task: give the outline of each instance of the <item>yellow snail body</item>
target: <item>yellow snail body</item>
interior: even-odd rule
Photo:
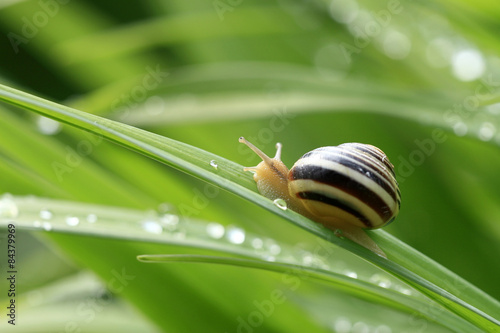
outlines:
[[[337,146],[321,147],[307,153],[298,160],[289,171],[281,160],[282,145],[278,143],[275,157],[271,158],[241,136],[239,140],[253,150],[263,160],[255,167],[244,168],[245,171],[252,171],[260,193],[271,200],[280,199],[284,200],[289,208],[333,230],[342,230],[342,235],[385,257],[384,253],[377,245],[362,229],[377,229],[393,221],[399,212],[401,196],[392,165],[385,154],[378,148],[372,145],[357,143],[347,143]]]

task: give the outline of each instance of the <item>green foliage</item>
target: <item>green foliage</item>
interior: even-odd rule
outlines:
[[[18,327],[12,327],[0,316],[1,330],[44,331],[246,332],[350,332],[358,331],[499,332],[500,295],[497,286],[500,227],[500,199],[498,112],[500,69],[497,35],[500,13],[496,5],[487,1],[457,2],[452,10],[446,2],[419,3],[402,1],[372,2],[213,1],[150,1],[66,2],[49,0],[15,2],[0,6],[0,28],[3,34],[0,74],[0,137],[0,193],[11,193],[0,198],[0,242],[7,243],[7,224],[16,225]],[[252,177],[241,168],[257,163],[257,157],[236,141],[243,135],[270,154],[278,140],[284,144],[283,159],[288,166],[311,148],[348,142],[366,142],[382,147],[394,165],[402,194],[402,211],[395,223],[369,234],[389,256],[386,260],[290,211],[281,209],[257,193]],[[9,304],[8,283],[2,278],[0,304]],[[61,128],[43,116],[62,122]],[[0,262],[5,270],[6,251]]]

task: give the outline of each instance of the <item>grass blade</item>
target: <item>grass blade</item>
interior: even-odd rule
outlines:
[[[478,327],[490,331],[498,329],[500,322],[483,311],[491,313],[500,313],[499,302],[486,297],[473,286],[463,281],[468,291],[463,293],[460,298],[446,291],[446,283],[441,280],[428,280],[413,272],[412,267],[406,260],[401,261],[397,253],[401,247],[391,248],[386,252],[390,260],[381,258],[351,241],[335,237],[332,232],[291,211],[278,208],[269,200],[255,192],[255,186],[250,175],[243,172],[241,166],[231,161],[189,145],[117,122],[69,108],[1,85],[0,90],[0,99],[10,104],[18,106],[99,135],[119,144],[227,190],[248,200],[280,216],[318,236],[344,248],[411,284],[449,310],[463,317]],[[413,257],[420,257],[423,264],[422,270],[429,269],[430,259],[424,257],[415,250],[405,247],[405,252]],[[461,299],[470,293],[469,299],[478,299],[481,306],[481,310]],[[389,244],[391,239],[382,231],[376,231],[380,238],[385,238]],[[214,160],[218,165],[217,170],[209,165]],[[456,279],[456,276],[449,276],[448,281]],[[444,268],[439,275],[446,275]],[[436,264],[431,267],[440,267]]]

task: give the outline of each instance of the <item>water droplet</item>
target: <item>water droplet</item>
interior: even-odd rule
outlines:
[[[206,231],[209,236],[215,239],[219,239],[222,238],[225,232],[225,230],[224,226],[218,223],[208,223],[207,228],[206,226]]]
[[[468,128],[466,124],[462,122],[457,122],[453,127],[453,129],[454,133],[458,136],[463,136],[467,134],[468,130]]]
[[[70,226],[77,226],[79,223],[79,218],[74,216],[67,216],[65,220],[66,224]]]
[[[49,220],[53,218],[53,212],[47,209],[42,209],[39,214],[40,218],[44,220]]]
[[[56,134],[60,131],[61,127],[61,125],[59,122],[49,118],[41,116],[39,116],[36,121],[39,132],[46,135],[52,135]]]
[[[480,140],[484,141],[488,141],[492,139],[496,133],[496,130],[495,125],[489,122],[484,122],[479,129],[478,135]]]
[[[309,253],[307,253],[302,256],[302,263],[307,266],[308,266],[312,265],[314,261],[314,257]]]
[[[347,26],[348,31],[354,36],[358,36],[360,27],[370,26],[369,25],[376,19],[373,14],[375,14],[374,13],[364,9],[360,9],[357,14],[357,15],[354,20],[348,23]],[[373,31],[375,27],[371,27],[370,34],[374,35],[374,36],[379,34],[379,31]]]
[[[335,332],[340,333],[349,333],[351,332],[352,324],[350,320],[344,317],[338,317],[333,324],[333,328]]]
[[[262,257],[263,259],[267,261],[274,262],[276,261],[276,258],[274,256],[266,255]]]
[[[245,238],[245,232],[243,229],[235,227],[232,227],[227,230],[226,236],[229,241],[230,242],[234,244],[241,244],[244,242]]]
[[[352,327],[352,332],[361,333],[368,333],[370,332],[370,328],[369,327],[366,323],[359,321],[355,323],[354,324]]]
[[[272,255],[277,255],[281,253],[281,247],[277,244],[271,244],[273,245],[269,246],[269,253]]]
[[[261,240],[263,239],[258,238],[254,238],[251,242],[251,246],[255,249],[262,249],[264,244],[265,243]]]
[[[148,220],[142,222],[142,228],[146,231],[150,233],[156,234],[160,234],[163,232],[163,228],[162,227],[158,222],[150,220]]]
[[[98,219],[96,214],[88,214],[86,218],[86,221],[89,223],[96,223]]]
[[[273,201],[273,204],[277,206],[279,208],[283,210],[287,210],[287,204],[285,200],[278,198]]]
[[[269,238],[264,241],[264,245],[267,251],[270,255],[276,255],[280,254],[282,249],[281,248],[276,242],[274,239]]]
[[[174,214],[165,214],[160,217],[160,219],[161,225],[168,231],[172,232],[178,230],[179,226],[179,216],[178,216]]]
[[[458,79],[462,81],[471,81],[475,80],[479,78],[484,74],[485,70],[485,62],[482,54],[478,50],[474,49],[464,49],[466,50],[461,50],[455,53],[452,59],[452,68],[454,76]]]
[[[7,218],[15,218],[18,216],[19,212],[18,208],[11,195],[9,194],[4,194],[0,200],[0,217]]]
[[[411,289],[405,287],[400,285],[397,285],[395,289],[401,293],[407,295],[412,295],[412,293]]]
[[[339,0],[337,1],[332,1],[330,7],[330,14],[333,19],[340,23],[349,23],[353,21],[357,16],[359,11],[359,7],[358,3],[354,0]]]
[[[43,222],[42,224],[42,228],[46,231],[51,231],[52,229],[52,225],[48,222]]]
[[[369,280],[370,282],[375,284],[383,288],[388,288],[391,286],[391,282],[389,278],[383,275],[377,273],[373,275],[372,275]]]
[[[218,169],[218,165],[216,161],[215,160],[211,160],[209,164],[216,170]]]
[[[353,271],[348,270],[344,272],[345,275],[351,278],[355,279],[359,278],[358,277],[357,273]]]
[[[407,36],[402,33],[398,31],[392,30],[385,35],[382,43],[382,47],[385,54],[390,58],[397,60],[401,60],[405,58],[409,55],[411,48],[411,41]]]

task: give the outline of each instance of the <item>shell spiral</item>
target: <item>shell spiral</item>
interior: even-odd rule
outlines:
[[[306,209],[316,217],[323,219],[323,223],[335,226],[347,223],[362,228],[370,229],[379,228],[393,221],[399,212],[401,197],[393,166],[389,161],[386,155],[378,148],[372,145],[357,143],[347,143],[337,146],[331,146],[319,148],[311,151],[302,156],[294,165],[288,175],[289,192],[291,196],[300,199]]]

